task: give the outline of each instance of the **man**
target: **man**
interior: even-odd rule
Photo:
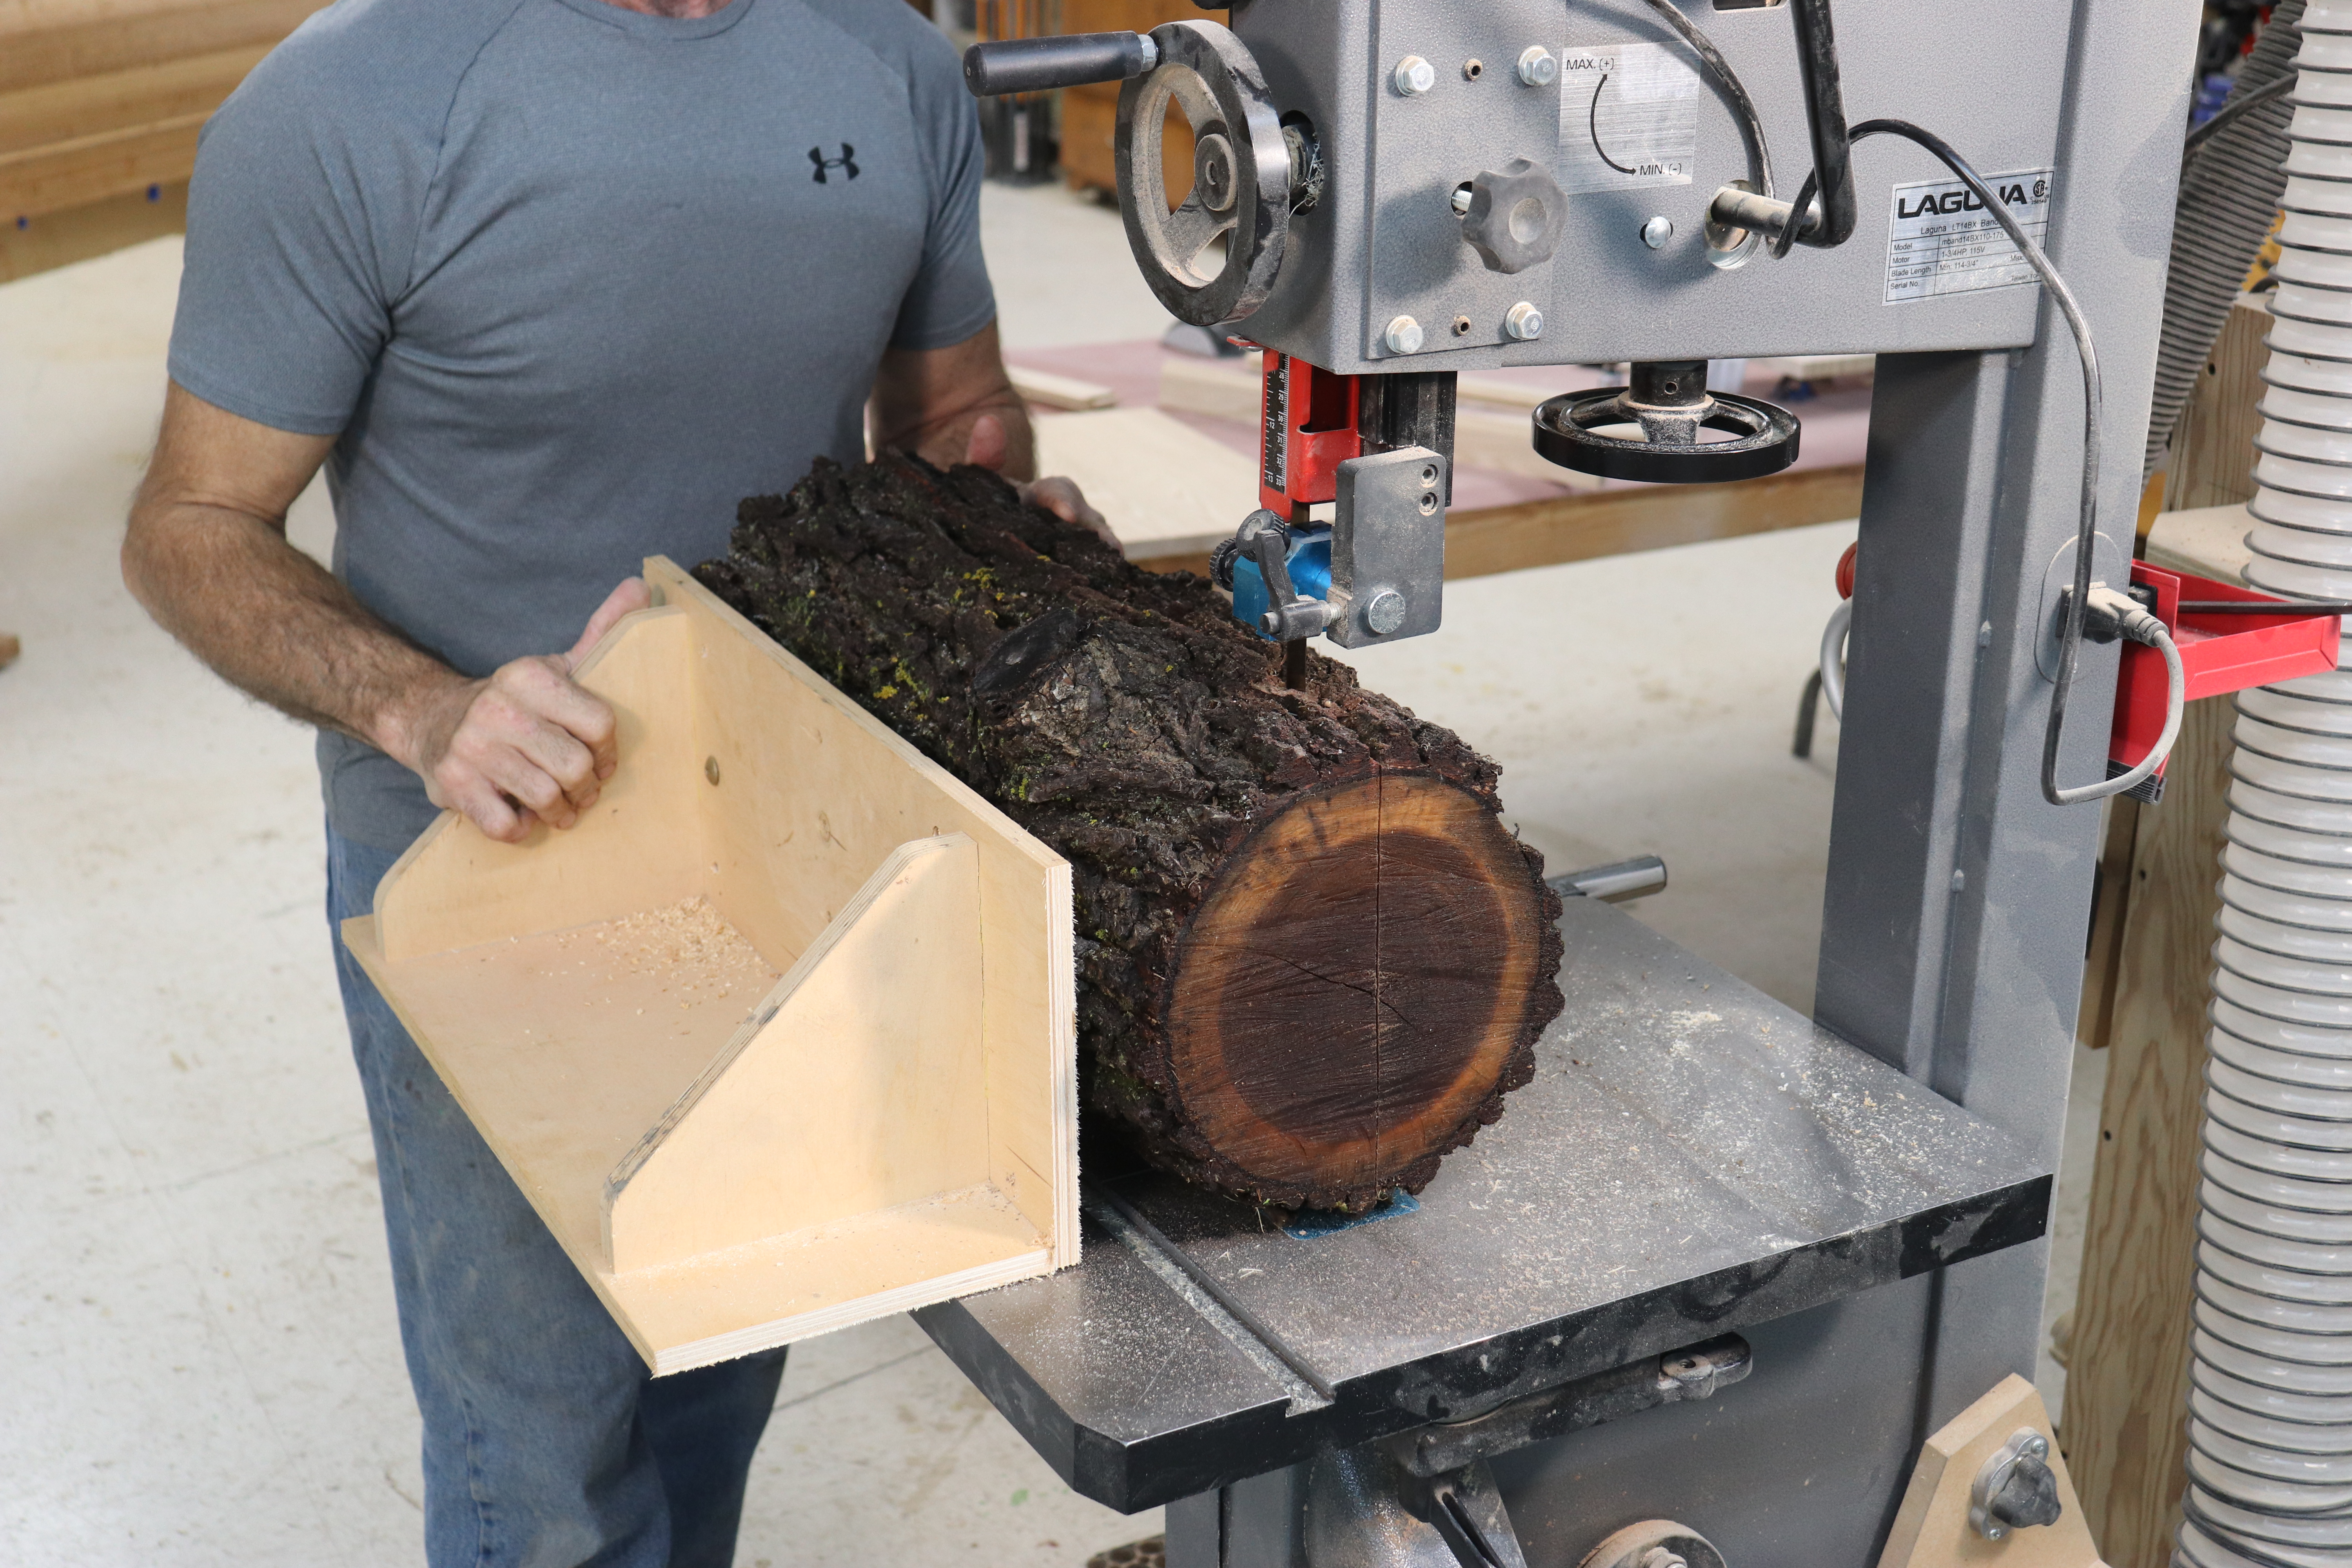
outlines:
[[[339,0],[266,59],[207,126],[196,170],[163,427],[123,546],[126,582],[159,621],[239,688],[317,727],[329,827],[329,921],[368,910],[379,878],[445,805],[503,841],[571,826],[618,765],[611,711],[569,679],[577,659],[646,595],[635,566],[656,551],[689,563],[723,552],[738,498],[789,488],[818,455],[857,460],[869,400],[876,442],[1029,476],[1029,425],[1002,368],[977,231],[978,129],[950,48],[901,0]],[[339,972],[375,1140],[404,1351],[424,1419],[427,1554],[434,1564],[727,1564],[749,1461],[776,1394],[782,1353],[654,1381],[377,995],[337,944]],[[323,462],[339,521],[331,576],[285,542],[285,510]],[[1066,519],[1100,524],[1067,480],[1032,489]]]

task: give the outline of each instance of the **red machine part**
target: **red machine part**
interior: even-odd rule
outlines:
[[[1357,426],[1360,399],[1359,378],[1332,373],[1311,363],[1266,350],[1263,357],[1261,504],[1294,523],[1304,523],[1308,505],[1335,500],[1338,465],[1363,454]]]
[[[2274,602],[2273,596],[2236,585],[2133,563],[2131,582],[2156,589],[2155,616],[2165,624],[2180,654],[2185,676],[2185,700],[2191,701],[2336,668],[2341,621],[2337,616],[2284,607],[2279,615],[2180,613],[2179,605],[2185,599]],[[2110,745],[2110,760],[2125,768],[2136,765],[2147,756],[2163,730],[2168,702],[2168,676],[2162,655],[2154,647],[2125,643]]]
[[[2172,637],[2184,666],[2184,700],[2190,701],[2333,670],[2337,665],[2341,619],[2334,614],[2298,610],[2259,591],[2161,569],[2136,560],[2130,580],[2156,590],[2155,614]],[[2162,655],[2155,648],[2127,641],[2124,644],[2108,754],[2118,769],[2129,769],[2146,758],[2165,728],[2169,683]],[[2192,601],[2281,602],[2279,615],[2180,613],[2183,598]],[[1842,598],[1853,597],[1858,542],[1845,550],[1836,567],[1836,584]]]

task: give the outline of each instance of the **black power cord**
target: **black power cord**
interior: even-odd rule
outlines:
[[[1939,137],[1906,121],[1881,117],[1853,126],[1852,142],[1886,133],[1909,140],[1937,157],[1976,195],[2023,256],[2064,319],[2074,340],[2083,375],[2085,426],[2074,582],[2064,609],[2058,670],[2045,736],[2041,772],[2042,793],[2053,805],[2073,805],[2117,794],[2111,782],[2062,789],[2056,779],[2065,715],[2083,637],[2084,619],[2090,589],[2096,526],[2103,412],[2102,384],[2091,330],[2074,296],[2046,255],[1969,162]],[[1795,201],[1794,215],[1772,249],[1775,256],[1784,256],[1816,187],[1816,176],[1809,174]]]
[[[1759,113],[1736,72],[1711,40],[1670,0],[1645,0],[1650,7],[1699,58],[1724,89],[1738,115],[1752,167],[1762,195],[1772,196],[1774,189],[1769,159]]]
[[[2289,72],[2249,92],[2232,94],[2227,102],[2210,118],[2189,132],[2184,141],[2184,157],[2192,157],[2219,133],[2256,108],[2280,98],[2292,91],[2298,79],[2296,73]]]
[[[1774,259],[1785,258],[1809,225],[1809,211],[1820,188],[1822,166],[1827,163],[1851,204],[1851,164],[1846,155],[1853,143],[1882,133],[1907,139],[1934,156],[1970,190],[2018,248],[2066,321],[2074,341],[2083,374],[2085,425],[2074,581],[2064,603],[2058,671],[2044,740],[2040,783],[2045,800],[2062,805],[2104,798],[2131,785],[2125,778],[2066,789],[2058,785],[2057,772],[2064,720],[2082,643],[2096,535],[2103,411],[2101,378],[2090,326],[2072,291],[2041,247],[1964,157],[1938,136],[1906,121],[1882,117],[1853,125],[1838,146],[1832,146],[1839,76],[1826,0],[1798,0],[1803,12],[1801,46],[1811,47],[1806,61],[1809,108],[1816,140],[1816,165],[1799,188],[1788,218],[1768,248]],[[1741,103],[1748,95],[1719,54],[1700,36],[1692,43]],[[1689,41],[1697,33],[1666,0],[1646,0]],[[1825,210],[1820,237],[1807,242],[1830,248],[1848,237],[1832,226]],[[2230,109],[2243,113],[2270,94],[2253,94]]]

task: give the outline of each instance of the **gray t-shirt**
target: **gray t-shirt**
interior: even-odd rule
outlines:
[[[205,127],[195,170],[170,374],[191,394],[247,418],[294,432],[341,435],[326,466],[338,523],[333,568],[362,603],[461,672],[478,676],[518,656],[564,651],[612,586],[656,552],[690,564],[723,551],[740,498],[789,489],[820,453],[850,463],[863,454],[862,410],[885,346],[920,350],[962,342],[994,318],[978,235],[979,133],[952,49],[904,0],[735,0],[714,16],[687,22],[625,11],[599,0],[337,0],[266,58]],[[419,779],[370,747],[325,732],[318,744],[330,823],[348,838],[394,850],[433,820]]]

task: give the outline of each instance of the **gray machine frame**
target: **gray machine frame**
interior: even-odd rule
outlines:
[[[1297,216],[1275,289],[1244,330],[1259,342],[1341,373],[1844,352],[1878,353],[1814,1018],[2014,1142],[2027,1169],[2057,1168],[2101,814],[2044,802],[2038,775],[2050,694],[2051,566],[2075,536],[2084,416],[2075,347],[2034,286],[1885,304],[1889,188],[1943,174],[1923,152],[1888,139],[1856,150],[1861,226],[1845,247],[1718,270],[1702,252],[1707,197],[1748,171],[1738,131],[1711,85],[1700,94],[1697,167],[1690,184],[1571,198],[1557,259],[1516,276],[1485,270],[1429,195],[1544,142],[1539,95],[1510,78],[1517,47],[1670,38],[1637,0],[1247,0],[1233,16],[1280,107],[1313,120],[1329,177],[1319,205]],[[1612,1530],[1654,1514],[1703,1530],[1738,1568],[1862,1567],[1880,1552],[1921,1439],[2011,1373],[2033,1375],[2040,1342],[2047,1241],[2036,1238],[1746,1324],[1754,1374],[1712,1399],[1679,1402],[1495,1457],[1490,1466],[1530,1564],[1567,1568]],[[2000,0],[1941,10],[1853,0],[1836,20],[1852,118],[1896,113],[1946,137],[1986,174],[2056,170],[2046,247],[2095,332],[2105,379],[2102,531],[2117,562],[2129,556],[2199,7],[2194,0]],[[1308,1549],[1314,1465],[1296,1461],[1171,1504],[1168,1544],[1173,1568],[1333,1568],[1332,1552]],[[989,1297],[926,1313],[926,1325],[1042,1448],[1070,1415],[1039,1384],[1036,1344]],[[1783,9],[1698,10],[1760,107],[1785,196],[1808,166],[1795,47]],[[2086,649],[2060,776],[2075,784],[2102,776],[2114,654]],[[1380,335],[1395,313],[1476,323],[1399,363]],[[1537,300],[1554,326],[1534,343],[1501,333],[1502,311],[1520,298]],[[1438,64],[1437,89],[1401,96],[1387,72],[1408,51]],[[1678,239],[1654,251],[1639,236],[1649,216],[1669,216]],[[1455,65],[1475,54],[1490,68],[1473,82]]]

